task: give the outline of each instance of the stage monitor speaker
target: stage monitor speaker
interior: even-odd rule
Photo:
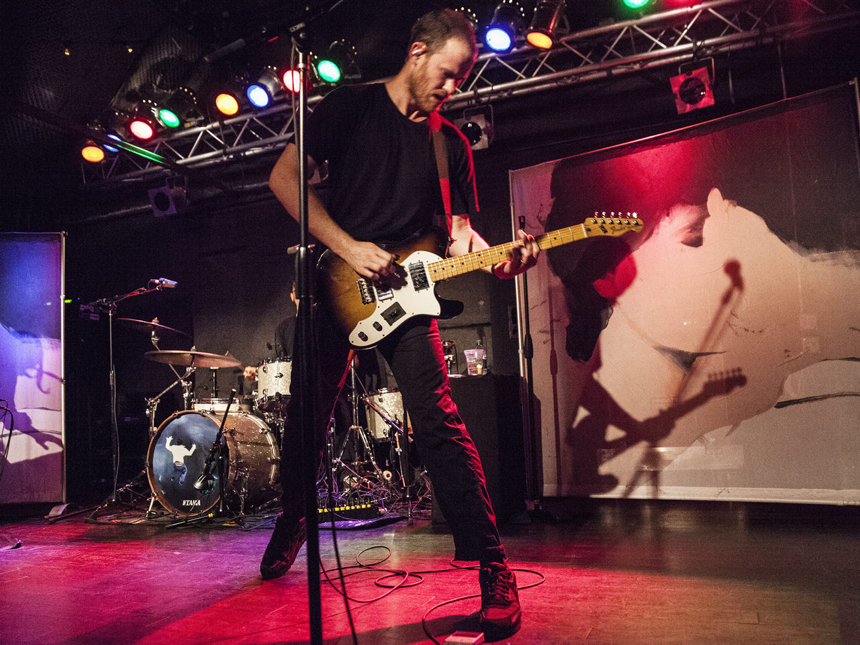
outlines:
[[[498,375],[489,373],[482,376],[468,376],[451,379],[452,397],[478,450],[483,466],[488,491],[499,523],[519,521],[526,516],[526,483],[523,441],[523,422],[520,400],[520,377],[513,375]],[[434,522],[445,521],[434,500],[432,518]]]

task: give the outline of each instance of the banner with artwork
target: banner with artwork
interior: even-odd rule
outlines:
[[[63,368],[62,334],[64,241],[62,234],[32,234],[0,233],[0,504],[65,501],[64,467]]]
[[[860,503],[860,159],[856,89],[852,84],[761,108],[661,136],[511,172],[514,223],[524,218],[527,231],[536,235],[585,223],[586,238],[549,249],[528,276],[528,309],[533,351],[534,429],[543,494],[550,496],[596,496]],[[637,212],[643,231],[612,235],[587,220],[612,216]]]

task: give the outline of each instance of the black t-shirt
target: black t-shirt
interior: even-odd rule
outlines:
[[[427,122],[415,123],[400,113],[390,98],[384,84],[343,86],[330,93],[316,108],[306,124],[306,151],[318,165],[328,161],[330,182],[327,208],[334,221],[354,238],[380,244],[400,242],[432,225],[444,211],[431,132]],[[448,153],[452,214],[473,216],[478,210],[471,151],[463,135],[453,125],[442,119]]]

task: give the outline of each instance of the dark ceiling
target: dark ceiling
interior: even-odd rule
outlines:
[[[201,57],[242,42],[218,62],[230,74],[246,65],[288,60],[290,38],[278,38],[306,16],[315,17],[311,28],[322,41],[345,37],[355,44],[363,80],[376,80],[397,72],[408,42],[408,30],[415,18],[430,9],[452,5],[448,2],[413,0],[310,0],[303,2],[268,0],[33,0],[3,3],[0,16],[3,100],[0,115],[0,145],[4,151],[0,184],[0,230],[45,230],[65,226],[70,196],[77,193],[81,183],[79,148],[86,124],[117,104],[129,90],[155,85],[174,86],[181,84]],[[620,17],[617,0],[568,0],[566,11],[571,27],[580,31],[607,19]],[[584,103],[594,102],[596,119],[618,110],[618,105],[600,107],[599,102],[610,97],[604,88],[593,88],[580,97]],[[539,135],[546,126],[536,122],[532,105],[508,108],[519,118],[523,133],[532,129]],[[461,3],[474,10],[482,24],[490,19],[496,0],[471,0]],[[666,79],[645,77],[637,83],[661,87]],[[839,61],[846,70],[837,80],[857,69],[857,62]],[[643,117],[627,113],[619,118],[627,124]],[[768,70],[768,83],[773,85],[775,75]],[[808,74],[818,74],[819,66],[811,66]],[[750,59],[749,71],[761,65]],[[548,102],[566,101],[560,94]],[[856,56],[856,44],[846,56]]]

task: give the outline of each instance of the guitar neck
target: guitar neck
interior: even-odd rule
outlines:
[[[641,227],[641,221],[637,219],[612,220],[589,218],[586,222],[540,235],[534,239],[541,250],[545,250],[597,235],[617,235],[628,230],[635,230]],[[438,281],[457,276],[511,259],[513,255],[514,243],[509,242],[478,251],[437,261],[429,264],[428,269],[433,280]],[[606,228],[607,224],[616,226],[611,232]],[[617,226],[621,226],[623,230],[618,231]]]

